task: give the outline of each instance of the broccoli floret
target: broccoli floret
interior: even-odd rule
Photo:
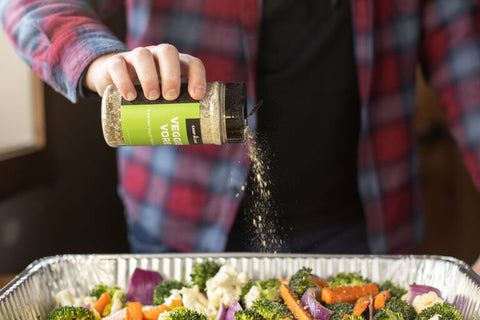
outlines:
[[[47,315],[46,320],[94,320],[94,316],[91,311],[85,308],[81,307],[66,306],[62,306],[54,309]]]
[[[169,297],[171,294],[171,290],[175,289],[179,290],[186,286],[185,284],[180,281],[174,280],[164,280],[159,284],[155,287],[154,292],[153,301],[153,305],[160,305],[164,303],[165,299]]]
[[[279,289],[280,287],[280,283],[277,279],[273,279],[261,280],[250,280],[242,289],[242,302],[245,303],[243,297],[251,290],[252,286],[256,286],[259,290],[261,298],[273,301],[279,302],[283,301],[281,297]]]
[[[335,303],[328,306],[328,307],[333,313],[329,320],[342,320],[343,318],[346,314],[350,314],[351,315],[353,313],[354,305],[350,303],[338,302],[340,303]]]
[[[350,320],[365,320],[367,319],[363,316],[361,315],[359,316],[351,316],[346,319]]]
[[[198,286],[201,291],[205,291],[206,285],[207,280],[211,278],[216,275],[219,270],[221,266],[217,263],[211,260],[205,260],[207,261],[196,263],[193,267],[193,271],[190,275],[192,284]]]
[[[390,297],[392,298],[388,299],[385,307],[395,312],[401,313],[404,319],[407,320],[414,320],[417,314],[415,310],[412,306],[408,304],[408,302],[397,297]]]
[[[392,297],[396,297],[401,298],[405,293],[406,295],[407,291],[406,289],[401,287],[398,285],[394,284],[391,280],[386,280],[380,288],[380,291],[389,290],[392,295]]]
[[[298,270],[295,274],[292,275],[290,279],[289,284],[290,287],[297,296],[299,298],[301,298],[304,293],[308,288],[313,287],[317,287],[317,284],[311,279],[312,273],[312,268],[303,267],[302,268]]]
[[[237,311],[234,315],[234,319],[237,320],[265,320],[263,316],[259,313],[255,311],[248,309],[246,310]]]
[[[256,301],[255,301],[250,309],[259,313],[267,320],[277,320],[287,318],[294,319],[293,315],[285,304],[265,299],[261,299]]]
[[[373,319],[376,320],[405,320],[401,312],[396,312],[386,307],[382,308],[381,308],[375,312]]]
[[[447,303],[437,303],[432,306],[424,309],[416,316],[416,320],[428,320],[436,315],[438,315],[441,320],[462,320],[462,317],[459,311],[454,305]]]
[[[351,273],[340,273],[338,274],[329,281],[328,285],[329,287],[346,286],[355,286],[362,285],[368,283],[368,280],[363,278],[359,272],[353,272]]]
[[[208,320],[207,316],[202,313],[196,311],[188,308],[184,306],[180,306],[167,313],[163,319],[166,320]]]
[[[90,294],[90,296],[93,296],[97,298],[98,299],[104,292],[108,292],[111,297],[113,296],[116,291],[120,290],[120,287],[116,286],[110,287],[106,285],[102,284],[98,284],[100,285],[95,285]]]

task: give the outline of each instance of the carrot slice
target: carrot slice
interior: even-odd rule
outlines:
[[[124,307],[116,312],[102,319],[105,320],[130,320],[130,312],[128,307]]]
[[[313,280],[313,282],[317,284],[319,286],[323,288],[324,287],[328,286],[328,281],[318,280]]]
[[[346,319],[352,316],[349,314],[345,314],[342,318],[342,320]]]
[[[391,296],[391,294],[390,290],[384,290],[377,294],[374,299],[374,309],[377,310],[386,306],[386,302]]]
[[[109,293],[107,292],[103,292],[105,293],[102,293],[97,301],[94,306],[95,310],[101,315],[102,315],[104,309],[110,302],[111,304],[111,297]]]
[[[183,305],[182,300],[180,299],[172,299],[171,306],[172,307],[179,307]]]
[[[127,320],[142,320],[143,315],[142,314],[142,306],[140,302],[129,302],[127,306],[127,310],[128,309],[130,314],[130,318]]]
[[[171,311],[171,310],[167,305],[163,304],[151,308],[142,312],[143,318],[145,320],[157,320],[160,314],[164,312]]]
[[[307,310],[305,310],[300,302],[296,297],[296,296],[288,285],[282,283],[280,286],[280,293],[285,303],[294,316],[296,320],[314,320],[314,319]]]
[[[365,297],[360,297],[356,302],[354,306],[353,315],[354,316],[359,316],[365,312],[365,311],[368,307],[369,306],[372,299],[371,296],[363,296]]]
[[[328,304],[339,302],[354,302],[361,297],[368,295],[374,296],[378,294],[378,286],[373,283],[363,284],[365,285],[353,286],[327,287],[322,288],[321,300]]]

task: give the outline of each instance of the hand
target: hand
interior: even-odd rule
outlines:
[[[106,87],[111,84],[115,85],[125,99],[130,101],[136,98],[135,84],[140,84],[146,98],[150,100],[158,99],[161,95],[168,100],[174,100],[179,96],[180,90],[181,77],[185,75],[188,79],[188,91],[191,97],[198,100],[203,98],[206,88],[206,80],[205,69],[201,60],[190,55],[181,53],[173,46],[168,44],[162,44],[154,46],[139,47],[127,52],[105,54],[94,60],[88,68],[83,84],[87,88],[102,96]]]

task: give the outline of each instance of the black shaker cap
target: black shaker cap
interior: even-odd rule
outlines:
[[[225,83],[225,115],[226,127],[227,143],[239,143],[244,141],[244,132],[247,125],[247,116],[246,93],[246,88],[245,83]]]

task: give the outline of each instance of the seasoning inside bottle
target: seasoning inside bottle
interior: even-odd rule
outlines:
[[[246,139],[244,133],[247,126],[246,88],[244,83],[232,83],[212,82],[207,84],[205,97],[201,100],[195,100],[191,98],[187,90],[187,84],[182,84],[180,94],[176,100],[170,101],[160,98],[156,100],[148,100],[144,96],[140,86],[136,87],[138,97],[133,101],[126,101],[115,86],[111,85],[106,88],[102,101],[102,126],[104,137],[108,145],[114,147],[128,145],[182,145],[240,143]]]

